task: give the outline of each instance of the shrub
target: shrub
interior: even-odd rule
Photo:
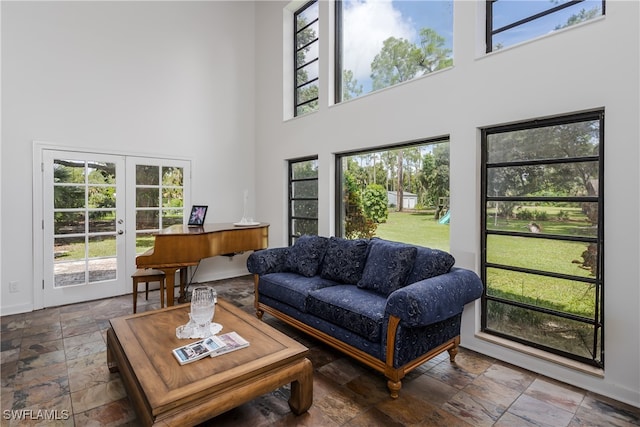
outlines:
[[[345,214],[345,237],[349,239],[364,238],[369,238],[373,237],[377,228],[377,223],[366,217],[363,210],[361,195],[355,180],[350,173],[345,173],[345,192],[344,196]]]
[[[366,217],[376,223],[381,223],[386,222],[388,215],[388,200],[387,193],[383,186],[376,184],[370,184],[365,188],[362,199],[363,203],[363,210]]]
[[[519,210],[516,214],[516,219],[521,220],[529,221],[533,220],[540,221],[548,221],[548,214],[544,211],[540,211],[536,209],[531,210],[526,208]]]

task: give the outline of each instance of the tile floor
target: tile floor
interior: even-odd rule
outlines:
[[[453,365],[445,354],[424,364],[405,378],[399,400],[389,399],[383,376],[266,315],[264,320],[310,347],[310,358],[314,365],[314,404],[307,413],[297,417],[290,413],[287,403],[289,389],[284,387],[210,420],[205,426],[366,426],[624,426],[640,425],[640,409],[629,406],[492,359],[462,348]],[[138,426],[137,421],[118,374],[109,372],[106,365],[106,332],[111,318],[132,313],[132,295],[41,310],[31,313],[1,317],[1,425],[120,426]],[[245,277],[213,283],[221,296],[253,313],[253,292],[252,277]],[[159,308],[159,291],[152,291],[147,302],[142,292],[138,299],[138,312]]]

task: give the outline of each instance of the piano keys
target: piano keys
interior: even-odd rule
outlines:
[[[167,306],[174,306],[175,272],[181,269],[180,298],[184,299],[184,287],[186,279],[186,267],[198,265],[201,260],[210,257],[239,253],[247,251],[264,249],[268,247],[268,223],[246,226],[236,226],[231,223],[204,224],[200,227],[190,227],[178,224],[169,227],[156,234],[153,248],[136,257],[136,268],[152,268],[161,270],[166,274]]]

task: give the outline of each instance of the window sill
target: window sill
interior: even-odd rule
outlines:
[[[474,337],[530,356],[550,362],[584,373],[600,378],[604,378],[604,370],[593,366],[570,359],[541,350],[489,334],[481,332],[477,332]]]

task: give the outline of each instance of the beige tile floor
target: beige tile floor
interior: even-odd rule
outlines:
[[[289,388],[284,387],[208,421],[207,426],[376,426],[627,426],[640,425],[640,409],[623,404],[492,359],[463,348],[452,365],[444,355],[426,363],[405,378],[399,400],[389,400],[385,381],[381,375],[265,315],[265,321],[297,339],[310,348],[310,358],[314,365],[314,404],[307,413],[297,417],[290,413],[287,403]],[[131,294],[114,298],[41,310],[31,313],[1,317],[1,425],[120,426],[138,426],[137,421],[118,374],[109,372],[106,365],[106,333],[110,319],[133,312]],[[249,312],[253,312],[252,277],[246,277],[214,283],[220,295]],[[147,302],[142,293],[138,299],[138,311],[159,308],[159,291],[152,291]]]

